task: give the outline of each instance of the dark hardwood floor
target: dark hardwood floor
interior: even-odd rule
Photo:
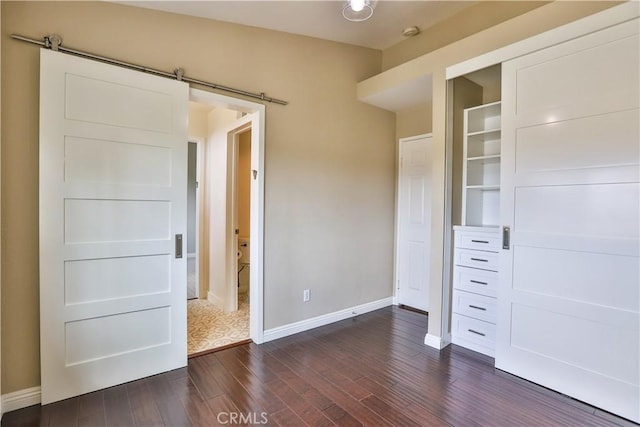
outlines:
[[[35,406],[4,414],[1,426],[184,426],[237,425],[326,426],[330,425],[351,426],[413,426],[417,425],[436,426],[609,426],[634,424],[569,398],[494,369],[492,359],[453,345],[440,352],[423,345],[427,316],[395,307],[391,307],[262,345],[248,344],[190,359],[188,367],[42,407]]]

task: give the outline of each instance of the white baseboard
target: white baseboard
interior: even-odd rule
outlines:
[[[212,303],[219,309],[224,311],[225,305],[224,306],[224,301],[220,298],[218,297],[210,291],[209,291],[207,295],[207,300]]]
[[[393,296],[392,301],[392,305],[397,306],[399,305],[397,296]]]
[[[426,333],[424,341],[424,344],[430,347],[440,350],[450,344],[446,342],[446,340],[440,337]]]
[[[383,299],[341,310],[301,321],[270,329],[264,331],[264,342],[267,342],[312,329],[362,314],[392,305],[393,301],[393,297],[389,297]]]
[[[3,395],[1,397],[1,406],[2,414],[41,403],[41,386],[31,388],[22,390],[21,390]]]

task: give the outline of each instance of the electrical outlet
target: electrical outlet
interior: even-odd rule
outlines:
[[[303,302],[308,302],[310,299],[310,290],[307,289],[303,291]]]

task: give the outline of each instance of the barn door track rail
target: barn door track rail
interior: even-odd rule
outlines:
[[[288,105],[287,101],[282,100],[266,96],[264,92],[260,93],[256,93],[191,78],[184,75],[184,71],[181,67],[171,72],[167,72],[122,61],[90,53],[67,47],[62,45],[62,38],[56,34],[45,36],[42,41],[22,36],[12,33],[11,38],[18,40],[39,45],[45,48],[73,55],[103,62],[143,72],[177,80],[217,90],[223,91],[280,105]]]

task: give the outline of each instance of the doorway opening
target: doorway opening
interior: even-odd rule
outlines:
[[[195,236],[191,236],[195,249],[194,263],[196,296],[188,301],[188,353],[190,357],[251,340],[260,344],[263,335],[262,318],[263,305],[262,296],[263,177],[264,109],[263,105],[193,89],[190,93],[189,136],[195,143],[189,161],[196,164],[196,177],[190,176],[190,188],[195,202],[191,203],[191,192],[188,199],[197,219],[194,223]],[[188,239],[187,248],[192,249]]]

